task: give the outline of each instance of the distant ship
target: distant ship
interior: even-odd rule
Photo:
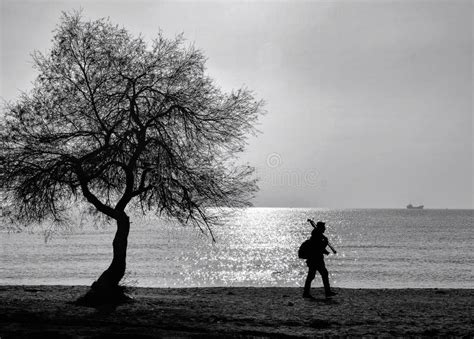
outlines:
[[[424,207],[424,205],[414,206],[411,204],[409,204],[405,207],[408,209],[423,209]]]

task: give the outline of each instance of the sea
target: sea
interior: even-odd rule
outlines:
[[[219,286],[296,287],[303,285],[307,269],[305,262],[297,256],[299,245],[310,236],[312,228],[307,219],[312,218],[326,222],[326,235],[337,253],[326,256],[326,262],[332,286],[349,288],[474,288],[474,253],[473,210],[343,209],[301,208],[250,208],[237,210],[222,217],[222,224],[213,228],[215,243],[209,233],[193,226],[184,226],[156,217],[133,217],[128,245],[127,268],[124,284],[139,287],[215,287]],[[5,226],[1,232],[0,285],[20,284],[25,285],[90,285],[110,263],[112,256],[112,242],[115,230],[115,225],[88,225],[83,222],[78,226],[64,229],[46,228],[16,232]],[[317,276],[312,287],[322,286],[321,279]]]

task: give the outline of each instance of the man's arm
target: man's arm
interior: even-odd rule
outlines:
[[[323,254],[328,255],[330,254],[328,250],[326,248],[328,244],[328,239],[323,234],[321,237],[322,246],[323,250],[322,249]]]

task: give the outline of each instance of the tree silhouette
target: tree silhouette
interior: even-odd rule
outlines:
[[[7,200],[16,208],[14,214],[24,222],[36,222],[50,218],[61,221],[73,202],[87,201],[99,212],[116,221],[117,229],[113,242],[113,261],[93,284],[91,289],[104,295],[116,289],[125,272],[127,245],[130,223],[127,211],[139,207],[143,213],[154,212],[174,218],[183,223],[191,222],[203,229],[212,227],[214,221],[206,209],[217,206],[245,207],[257,189],[252,167],[235,165],[235,156],[244,149],[247,134],[255,134],[255,122],[263,112],[262,102],[255,99],[251,91],[244,88],[225,94],[205,73],[205,56],[192,46],[185,46],[182,36],[167,40],[160,32],[149,46],[142,37],[134,37],[126,30],[112,24],[107,20],[84,21],[80,13],[63,13],[53,39],[53,48],[46,54],[34,53],[34,64],[39,74],[31,91],[22,95],[16,102],[7,104],[1,123],[0,183]]]

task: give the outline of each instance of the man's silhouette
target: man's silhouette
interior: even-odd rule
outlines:
[[[326,231],[325,223],[320,221],[315,225],[313,220],[309,219],[308,220],[314,228],[311,234],[311,238],[309,240],[311,244],[308,258],[306,262],[308,267],[308,274],[305,283],[303,297],[313,299],[315,298],[310,294],[311,284],[312,281],[315,277],[317,271],[319,272],[322,278],[325,291],[326,298],[336,295],[336,293],[331,291],[329,281],[328,272],[325,266],[324,255],[330,253],[325,249],[328,244],[328,239],[322,234]]]

